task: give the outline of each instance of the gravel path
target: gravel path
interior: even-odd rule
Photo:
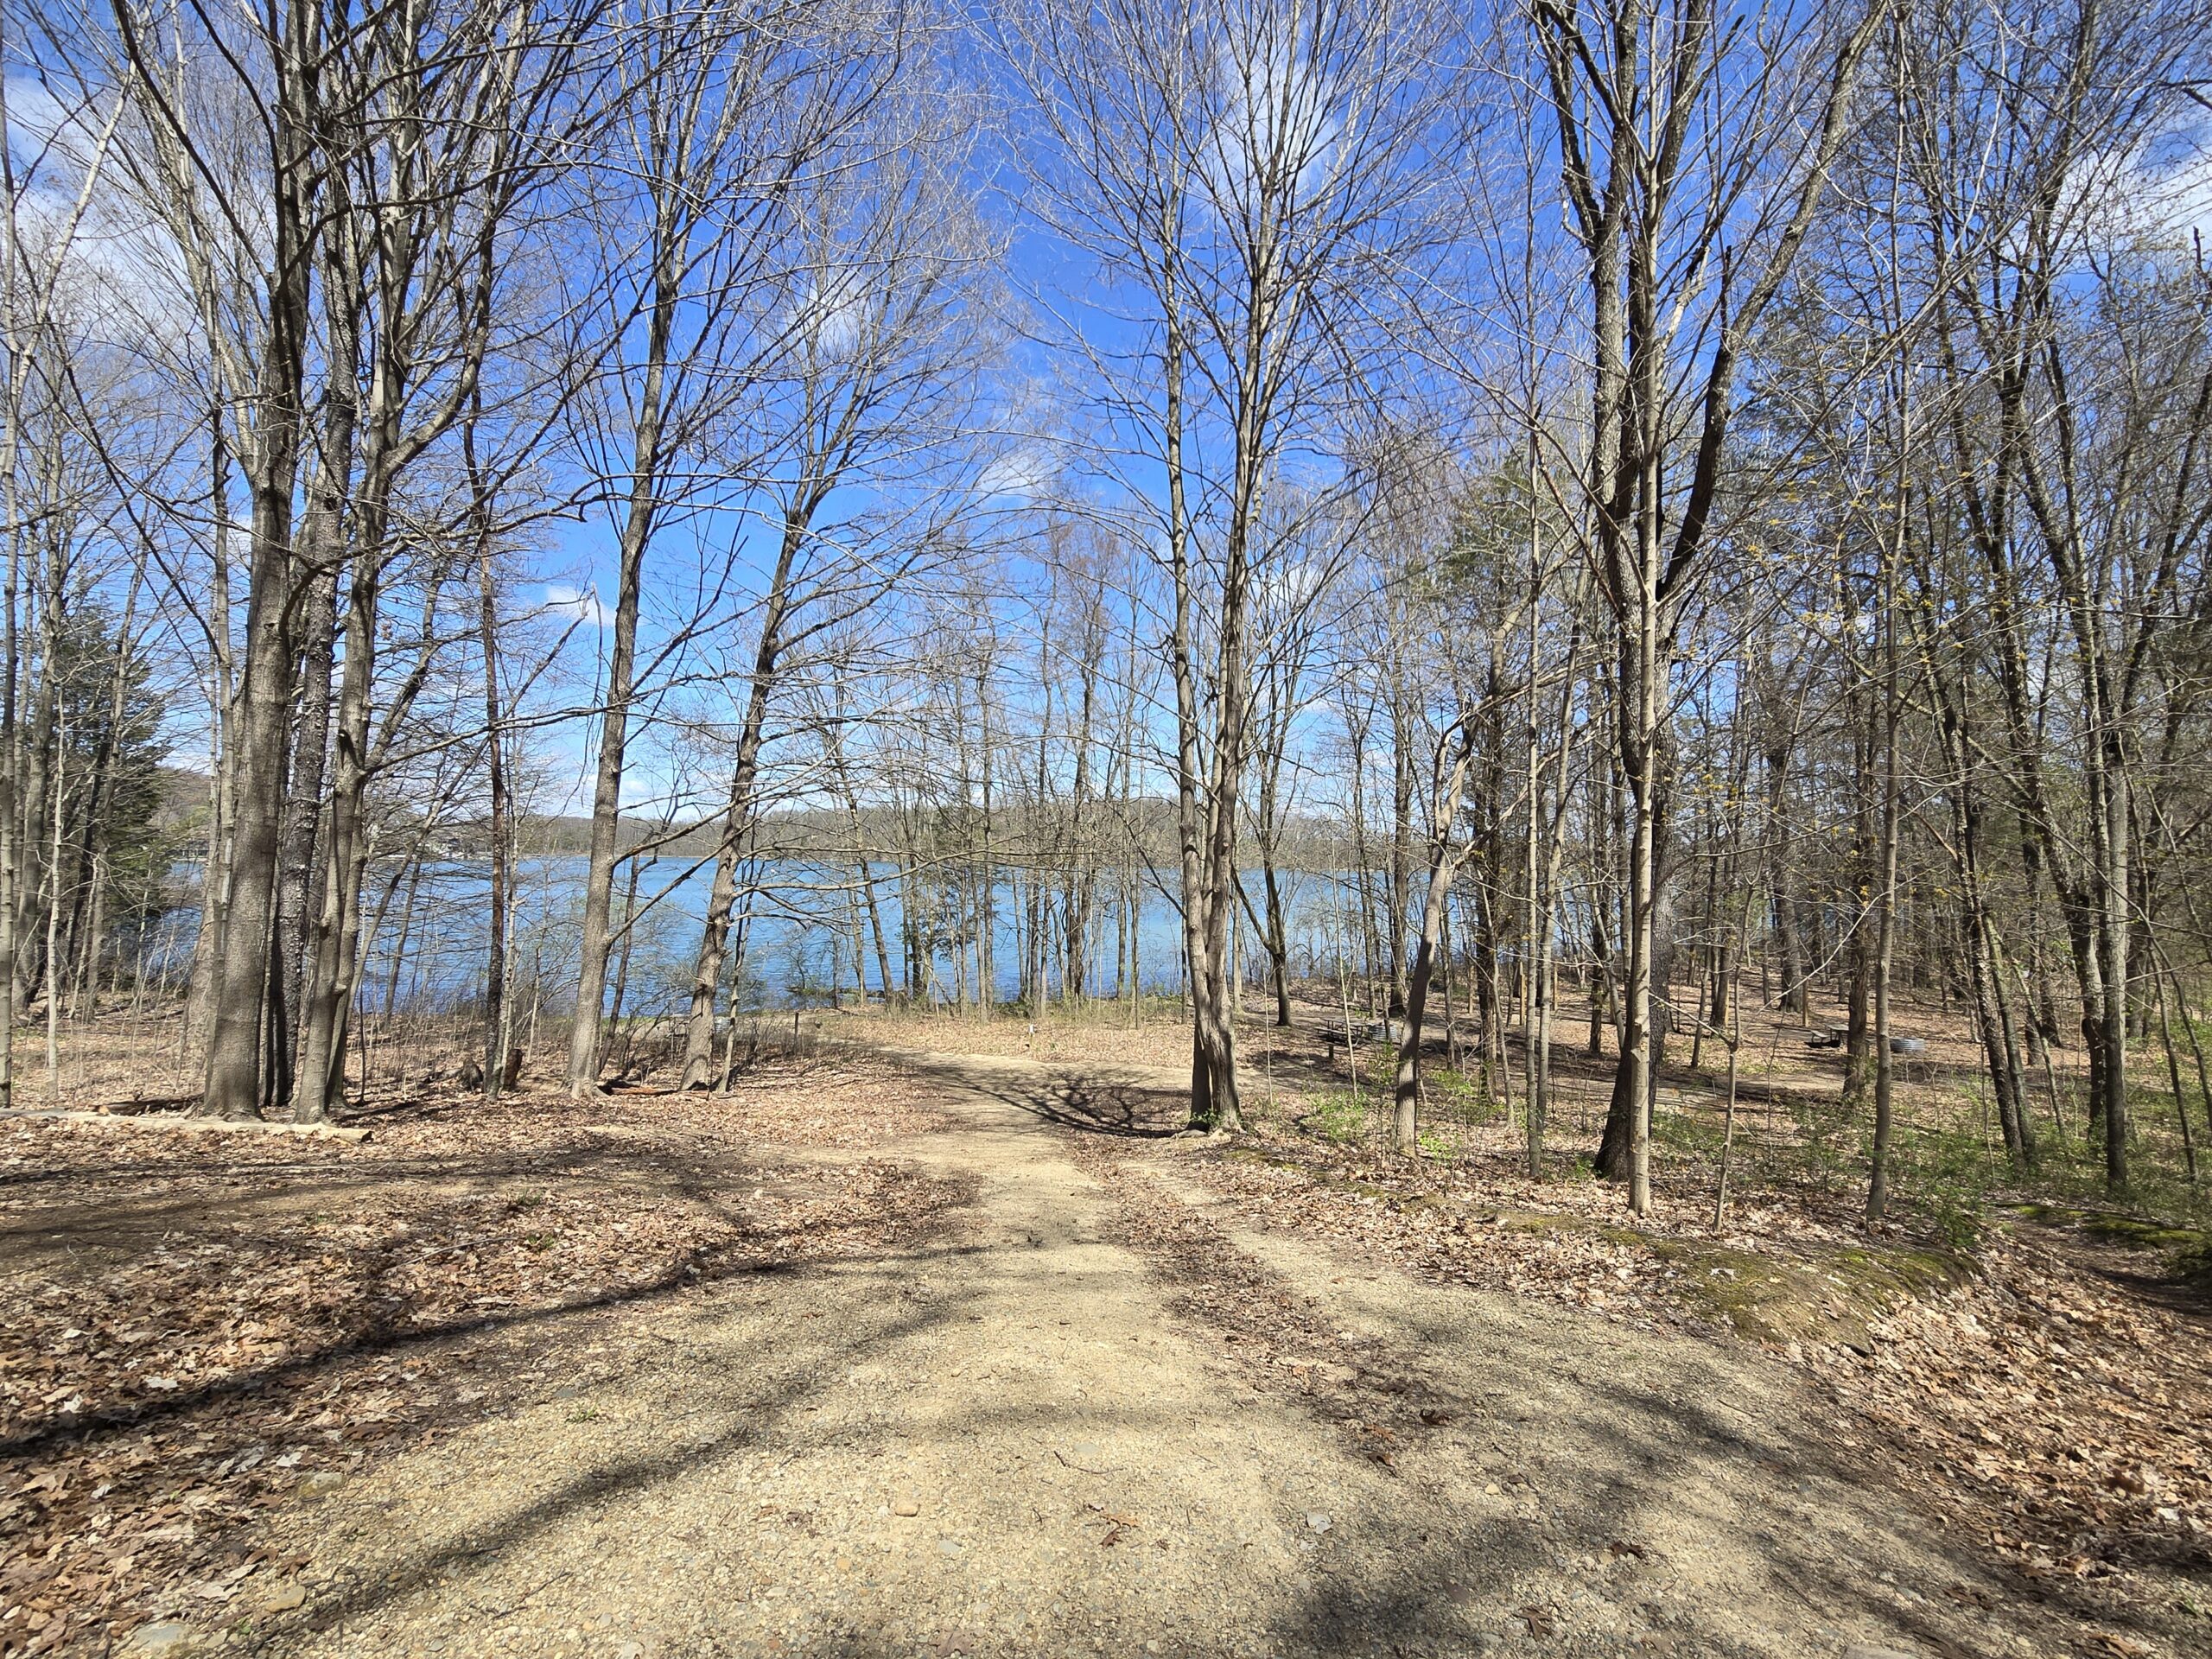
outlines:
[[[1186,1144],[1071,1130],[1052,1118],[1100,1120],[1095,1077],[1077,1112],[1055,1109],[1067,1091],[1035,1065],[932,1058],[948,1127],[874,1152],[980,1179],[979,1199],[949,1233],[911,1253],[724,1282],[644,1312],[582,1352],[554,1354],[542,1398],[372,1466],[287,1516],[284,1546],[304,1558],[305,1605],[270,1617],[247,1645],[282,1655],[1250,1654],[1843,1655],[1859,1643],[1920,1654],[2057,1653],[2065,1644],[1998,1625],[2005,1592],[1806,1440],[1811,1405],[1787,1375],[1751,1354],[1461,1291],[1431,1290],[1281,1235],[1245,1232],[1178,1165]]]

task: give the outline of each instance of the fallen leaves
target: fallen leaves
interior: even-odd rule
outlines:
[[[2195,1405],[2212,1392],[2212,1331],[2203,1318],[2147,1301],[2040,1230],[2019,1229],[1989,1243],[1981,1281],[1874,1323],[1878,1345],[1868,1358],[1815,1353],[1809,1363],[1834,1382],[1842,1398],[1908,1450],[1899,1472],[1939,1501],[1983,1517],[1978,1528],[2031,1579],[2082,1580],[2152,1567],[2201,1572],[2212,1566],[2212,1438]]]
[[[1112,1548],[1117,1546],[1126,1535],[1140,1529],[1142,1523],[1135,1515],[1103,1511],[1102,1506],[1091,1505],[1095,1509],[1099,1509],[1107,1524],[1107,1530],[1099,1540],[1102,1548]]]
[[[2099,1605],[2146,1591],[2135,1575],[2212,1572],[2212,1434],[2201,1405],[2212,1393],[2212,1320],[2145,1296],[2130,1273],[2111,1271],[2057,1235],[2022,1226],[1986,1238],[1972,1281],[1932,1286],[1888,1314],[1867,1317],[1853,1343],[1808,1340],[1770,1344],[1776,1357],[1822,1380],[1866,1431],[1838,1442],[1954,1516],[2031,1580],[2094,1587]],[[1709,1330],[1709,1297],[1694,1296],[1680,1275],[1710,1253],[1796,1264],[1864,1246],[1853,1224],[1784,1190],[1756,1193],[1715,1233],[1708,1209],[1662,1196],[1653,1215],[1626,1233],[1618,1191],[1593,1181],[1529,1182],[1500,1160],[1408,1160],[1281,1131],[1229,1151],[1178,1152],[1179,1161],[1251,1220],[1330,1241],[1433,1281],[1541,1299],[1612,1321]]]
[[[622,1363],[633,1313],[718,1277],[877,1252],[932,1224],[964,1191],[887,1161],[776,1166],[758,1160],[757,1139],[798,1141],[813,1123],[836,1146],[865,1145],[876,1103],[887,1124],[913,1121],[923,1110],[876,1068],[810,1067],[802,1118],[767,1101],[673,1096],[580,1102],[515,1095],[490,1108],[473,1100],[386,1119],[365,1144],[245,1136],[141,1136],[128,1142],[70,1123],[28,1119],[0,1126],[0,1175],[18,1177],[0,1251],[0,1527],[10,1541],[0,1580],[0,1656],[100,1649],[147,1618],[174,1614],[203,1624],[297,1610],[308,1592],[254,1549],[257,1515],[270,1507],[339,1492],[363,1460],[543,1391],[556,1342],[565,1376]]]

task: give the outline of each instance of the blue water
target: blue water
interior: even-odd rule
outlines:
[[[489,931],[487,865],[456,861],[371,869],[363,895],[365,949],[359,998],[363,1007],[434,1010],[469,1001],[482,995]],[[826,1002],[833,983],[849,998],[859,974],[871,996],[884,989],[864,904],[856,964],[849,906],[858,900],[853,867],[780,860],[758,868],[740,901],[744,955],[730,969],[730,1001],[741,1010]],[[713,871],[686,857],[639,861],[623,1008],[639,1015],[686,1008]],[[562,1013],[574,998],[586,858],[569,855],[518,862],[510,921],[510,982],[516,1006]],[[1333,875],[1284,875],[1294,972],[1333,971],[1338,942],[1357,938],[1340,914],[1347,886]],[[1174,995],[1183,984],[1180,913],[1171,898],[1140,870],[1135,977],[1145,993]],[[976,997],[973,942],[964,943],[965,969],[956,964],[956,915],[942,892],[950,873],[939,873],[922,928],[930,946],[923,994],[934,1001]],[[993,969],[998,1001],[1018,996],[1027,895],[1013,873],[1001,873],[993,901]],[[1117,878],[1109,871],[1096,883],[1086,991],[1093,997],[1115,994],[1120,919]],[[149,974],[181,976],[196,932],[196,908],[170,912],[149,936],[142,959]],[[902,897],[893,866],[872,870],[896,991],[906,989]],[[1048,928],[1047,995],[1061,995],[1059,923]],[[1262,975],[1266,959],[1245,918],[1243,951],[1248,976]],[[628,861],[616,868],[613,917],[621,925],[632,870]],[[620,963],[620,941],[608,969],[610,1005]],[[1258,908],[1259,877],[1246,878]]]

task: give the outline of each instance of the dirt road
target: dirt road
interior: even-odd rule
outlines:
[[[639,1313],[583,1353],[551,1355],[538,1398],[353,1477],[282,1522],[306,1568],[304,1606],[275,1614],[248,1644],[297,1655],[1474,1654],[1841,1655],[1867,1647],[1929,1655],[2064,1652],[1910,1510],[1828,1459],[1812,1406],[1787,1373],[1751,1352],[1467,1292],[1432,1289],[1288,1236],[1241,1231],[1185,1172],[1192,1144],[1141,1135],[1129,1077],[1073,1080],[1033,1064],[931,1058],[947,1126],[893,1147],[894,1155],[976,1179],[979,1198],[946,1233],[906,1254],[724,1282]]]

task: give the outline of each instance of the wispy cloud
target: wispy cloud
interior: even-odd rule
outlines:
[[[29,76],[10,76],[7,84],[8,127],[4,137],[16,167],[21,194],[16,205],[18,233],[38,257],[56,260],[62,275],[63,314],[76,327],[119,340],[151,334],[169,352],[188,358],[199,351],[200,323],[182,252],[170,232],[127,188],[115,153],[135,142],[128,125],[107,139],[112,149],[80,213],[77,204],[115,115],[111,105],[70,102]]]
[[[1017,442],[990,461],[983,468],[976,486],[978,495],[987,499],[1007,499],[1025,503],[1037,503],[1052,497],[1059,473],[1054,457],[1042,444],[1033,442]]]
[[[582,588],[568,584],[548,584],[544,592],[544,607],[550,613],[572,617],[603,629],[612,626],[612,613],[599,598],[595,588]]]
[[[2137,205],[2136,211],[2161,239],[2173,239],[2187,246],[2201,237],[2212,252],[2212,147],[2198,147],[2193,154],[2160,168],[2139,168],[2135,174],[2140,188],[2129,193]]]

